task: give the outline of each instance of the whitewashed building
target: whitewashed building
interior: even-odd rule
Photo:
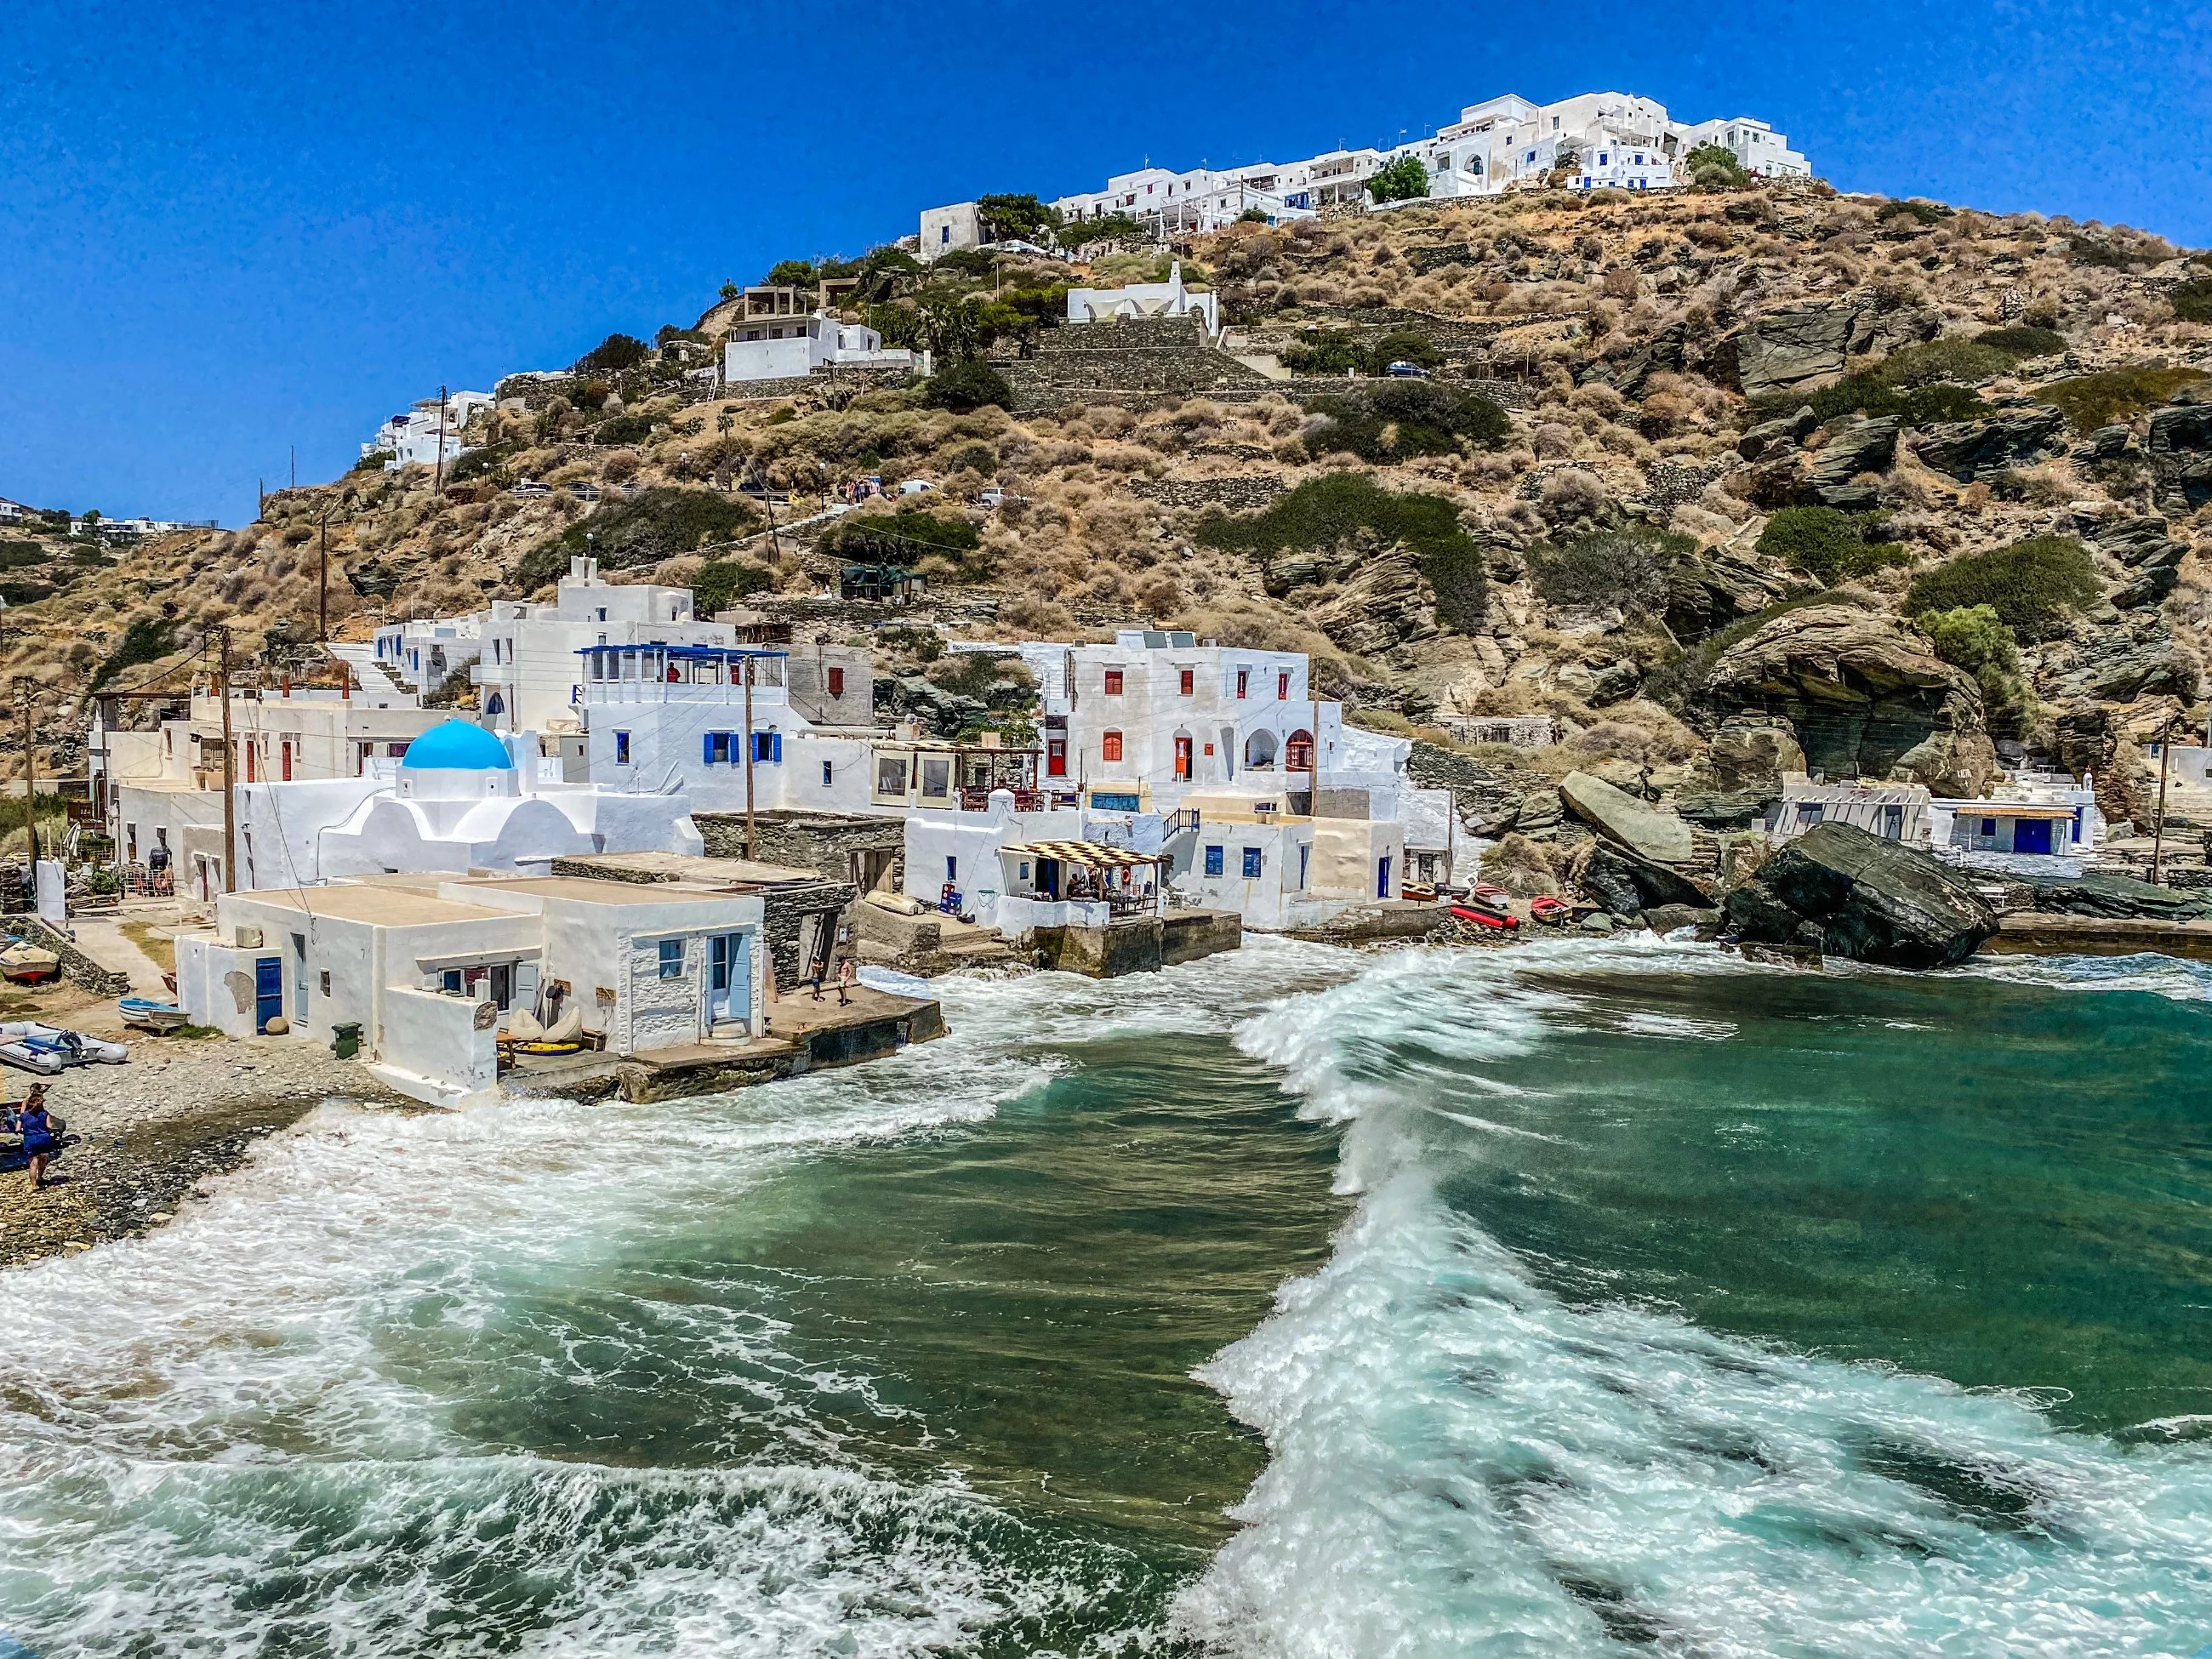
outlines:
[[[1218,294],[1209,291],[1192,291],[1185,286],[1180,261],[1173,262],[1167,281],[1158,283],[1133,284],[1116,289],[1070,288],[1066,299],[1066,320],[1071,324],[1150,318],[1196,317],[1209,337],[1218,337],[1220,328]]]
[[[460,433],[476,414],[491,410],[496,402],[490,393],[465,391],[417,401],[409,411],[391,416],[379,427],[376,435],[360,447],[363,459],[380,453],[390,456],[384,468],[392,471],[409,465],[450,464],[465,452]]]
[[[819,370],[838,368],[905,369],[927,374],[926,358],[903,348],[884,349],[878,331],[859,324],[844,323],[820,310],[805,316],[745,318],[732,325],[725,346],[723,376],[726,384],[804,378]]]
[[[368,1066],[399,1092],[436,1105],[461,1105],[487,1095],[497,1084],[497,1037],[518,1012],[550,1028],[566,1018],[619,1055],[722,1041],[739,1044],[761,1035],[767,952],[761,945],[763,901],[757,896],[690,884],[461,876],[399,878],[222,896],[212,932],[177,939],[178,1000],[193,1020],[240,1038],[267,1033],[282,1018],[292,1039],[329,1044],[338,1024],[356,1025]]]
[[[452,674],[465,671],[479,656],[482,646],[481,619],[474,616],[449,618],[407,619],[380,625],[373,639],[374,659],[391,672],[399,683],[417,692],[438,690]]]
[[[550,604],[496,599],[477,618],[478,653],[470,678],[479,689],[481,717],[494,730],[576,731],[580,728],[582,651],[592,646],[690,645],[735,646],[733,625],[695,618],[691,590],[650,584],[612,584],[601,580],[596,559],[575,558]]]

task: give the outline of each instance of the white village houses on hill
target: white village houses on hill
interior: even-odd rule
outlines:
[[[1403,157],[1418,160],[1428,175],[1429,198],[1495,196],[1524,183],[1543,181],[1564,161],[1571,161],[1570,188],[1662,189],[1686,182],[1681,164],[1692,150],[1709,143],[1726,149],[1753,176],[1809,179],[1811,165],[1770,123],[1749,116],[1681,123],[1655,100],[1617,92],[1596,92],[1541,104],[1510,94],[1462,108],[1458,119],[1422,139],[1384,148],[1339,148],[1297,161],[1175,170],[1149,166],[1108,179],[1104,188],[1061,196],[1049,204],[1068,220],[1134,219],[1158,239],[1218,230],[1255,211],[1272,223],[1364,202],[1369,179]],[[926,260],[981,244],[986,231],[973,202],[925,210],[920,220],[919,253]]]

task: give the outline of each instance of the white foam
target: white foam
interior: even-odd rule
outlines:
[[[1200,1371],[1267,1441],[1271,1462],[1235,1514],[1247,1525],[1177,1602],[1176,1632],[1240,1656],[1587,1655],[1618,1644],[1713,1656],[2191,1652],[2212,1630],[2204,1540],[2212,1536],[2212,1450],[2179,1429],[2151,1446],[2057,1431],[2025,1391],[1972,1392],[1884,1366],[1843,1364],[1717,1336],[1649,1306],[1566,1304],[1433,1190],[1421,1110],[1387,1083],[1378,1037],[1474,1067],[1593,1017],[1589,1001],[1559,990],[1531,952],[1436,961],[1425,981],[1400,963],[1245,1025],[1239,1041],[1284,1066],[1312,1116],[1347,1120],[1345,1186],[1365,1194],[1323,1271],[1284,1286],[1273,1316]],[[1650,948],[1626,942],[1557,951],[1578,971],[1647,971]],[[1689,972],[1751,970],[1709,951],[1679,965]],[[1954,1501],[1961,1482],[1994,1495],[1984,1513]]]

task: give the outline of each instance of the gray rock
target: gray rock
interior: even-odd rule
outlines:
[[[1718,793],[1753,793],[1766,798],[1779,797],[1784,774],[1806,771],[1806,757],[1790,727],[1785,723],[1736,717],[1724,721],[1709,744],[1707,763]]]
[[[2089,531],[2087,539],[2095,546],[2130,567],[2178,564],[2187,550],[2186,545],[2171,538],[2169,521],[2157,514],[2112,519]]]
[[[2066,422],[2061,410],[2039,405],[2007,412],[1987,420],[1935,424],[1922,430],[1915,442],[1916,453],[1923,465],[1965,483],[2057,453]]]
[[[2200,388],[2188,388],[2152,416],[2146,447],[2162,504],[2175,511],[2189,511],[2212,501],[2212,404]]]
[[[1435,615],[1435,595],[1411,554],[1399,550],[1368,560],[1334,600],[1311,611],[1311,623],[1346,650],[1365,656],[1379,656],[1403,644],[1436,637],[1439,631]]]
[[[2144,918],[2183,922],[2212,916],[2212,898],[2185,894],[2166,887],[2116,875],[2088,875],[2062,878],[2028,878],[2037,909],[2107,918]]]
[[[1752,398],[1796,388],[1842,374],[1849,356],[1869,349],[1874,339],[1872,307],[1846,302],[1795,307],[1773,313],[1744,325],[1721,342],[1715,356],[1716,377]]]
[[[1583,918],[1579,925],[1580,930],[1584,933],[1597,935],[1611,935],[1615,930],[1616,925],[1613,916],[1600,910]]]
[[[1590,774],[1576,770],[1563,780],[1559,788],[1559,800],[1604,836],[1648,860],[1667,862],[1685,862],[1693,854],[1691,830],[1676,815],[1650,806]]]
[[[1793,415],[1759,424],[1745,432],[1737,443],[1738,453],[1748,460],[1759,459],[1767,450],[1788,444],[1802,445],[1817,428],[1819,422],[1812,408],[1808,405],[1800,407]]]
[[[1678,799],[1678,811],[1684,820],[1694,826],[1717,831],[1743,830],[1764,820],[1766,813],[1781,798],[1778,785],[1772,791],[1757,789],[1725,793],[1686,794]]]
[[[1840,823],[1826,821],[1790,843],[1763,864],[1749,883],[1730,893],[1724,906],[1729,923],[1745,940],[1773,945],[1815,945],[1826,954],[1905,969],[1942,968],[1960,962],[1997,930],[1996,913],[1968,878],[1918,850]]]
[[[2193,700],[2201,681],[2201,665],[2162,629],[2154,629],[2136,638],[2124,634],[2098,635],[2085,647],[2074,665],[2057,677],[2053,689],[2057,696],[2067,699],[2087,697],[2104,702],[2130,702],[2144,694],[2167,693]]]
[[[1601,841],[1593,847],[1584,865],[1582,880],[1584,890],[1612,913],[1628,919],[1656,905],[1685,905],[1710,908],[1712,901],[1704,890],[1676,871],[1638,856]]]
[[[1720,914],[1714,908],[1684,905],[1662,905],[1646,909],[1644,917],[1644,924],[1662,937],[1685,927],[1705,929],[1718,922]]]
[[[1828,495],[1851,486],[1850,482],[1860,473],[1887,471],[1893,464],[1901,422],[1897,416],[1887,416],[1849,422],[1834,432],[1815,458],[1809,485],[1822,504],[1836,506]]]
[[[2132,435],[2130,428],[2124,424],[2104,427],[2093,433],[2088,441],[2074,450],[2070,457],[2075,465],[2082,465],[2119,459],[2128,454]]]

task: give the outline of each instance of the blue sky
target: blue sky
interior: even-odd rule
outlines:
[[[362,6],[9,3],[0,7],[0,493],[37,504],[240,523],[252,516],[256,478],[323,480],[344,469],[377,421],[440,384],[487,389],[502,372],[563,365],[608,333],[692,321],[726,277],[753,281],[778,257],[852,252],[913,229],[918,209],[992,190],[1073,191],[1132,166],[1284,158],[1433,129],[1483,97],[1617,89],[1658,97],[1680,118],[1748,113],[1773,120],[1838,186],[2142,225],[2194,246],[2212,242],[2212,4],[1944,3],[1447,6],[1198,5],[737,8],[644,3]]]

